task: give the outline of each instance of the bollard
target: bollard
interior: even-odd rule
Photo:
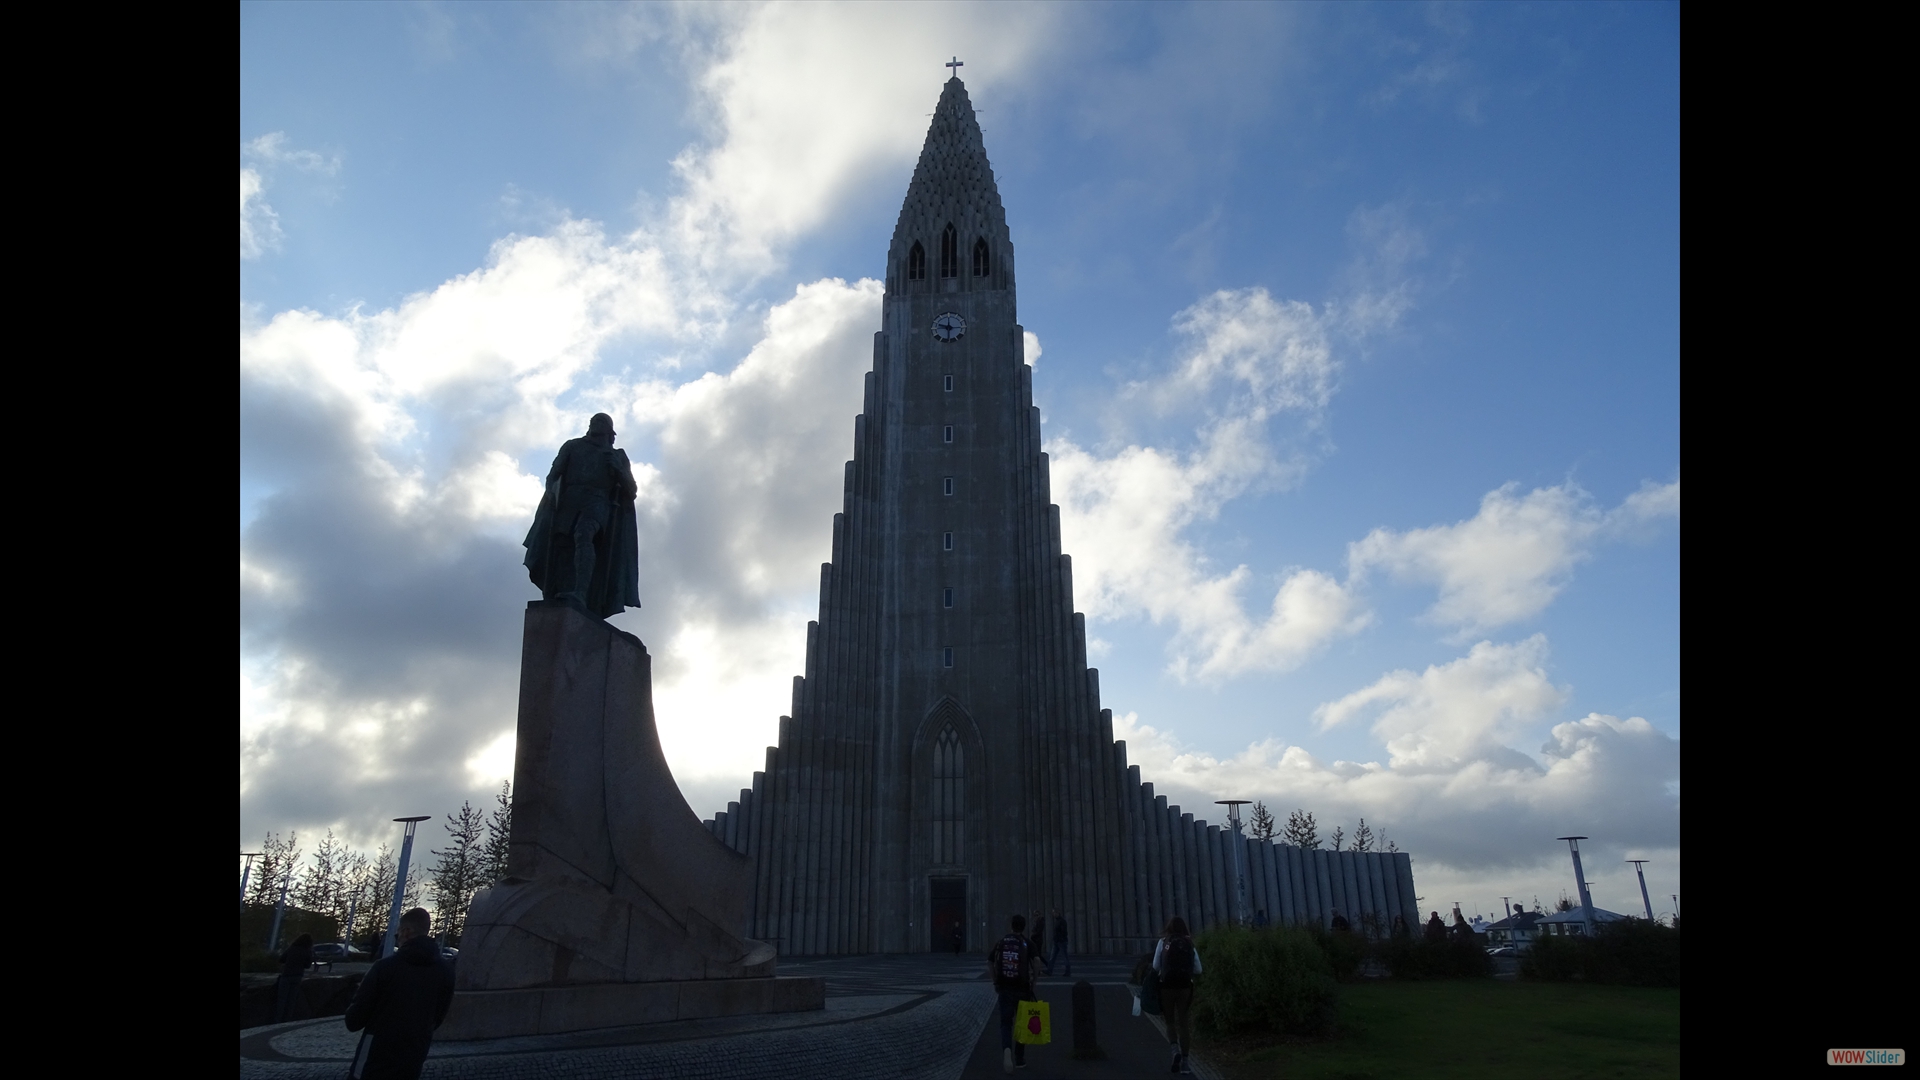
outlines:
[[[1072,1058],[1083,1060],[1101,1060],[1107,1057],[1097,1044],[1094,988],[1086,978],[1075,982],[1072,992]]]

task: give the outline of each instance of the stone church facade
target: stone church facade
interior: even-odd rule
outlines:
[[[819,620],[808,624],[806,663],[763,769],[708,829],[755,864],[748,937],[774,942],[784,955],[933,951],[986,948],[1014,913],[1062,909],[1077,953],[1134,953],[1147,949],[1171,914],[1207,926],[1233,917],[1233,834],[1168,804],[1127,760],[1086,659],[1084,617],[1073,610],[1071,559],[1064,553],[1016,307],[1016,262],[1004,210],[965,86],[955,77],[945,84],[887,253],[884,309],[844,478],[844,509],[832,519],[832,561],[822,566]],[[1243,840],[1249,915],[1324,925],[1334,912],[1419,923],[1406,853],[1335,853]]]

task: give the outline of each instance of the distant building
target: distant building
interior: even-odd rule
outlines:
[[[1586,918],[1582,909],[1577,906],[1568,911],[1554,913],[1539,919],[1539,933],[1555,936],[1584,936],[1586,932]],[[1593,919],[1596,925],[1626,920],[1629,916],[1593,907]]]
[[[1545,917],[1540,911],[1528,912],[1519,907],[1511,916],[1489,924],[1486,929],[1487,946],[1491,949],[1511,948],[1521,954],[1529,950],[1538,933],[1537,924]]]

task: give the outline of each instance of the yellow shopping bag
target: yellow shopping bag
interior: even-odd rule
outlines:
[[[1020,1001],[1017,1007],[1014,1036],[1018,1043],[1030,1045],[1042,1045],[1050,1043],[1051,1037],[1049,1006],[1045,1001]]]

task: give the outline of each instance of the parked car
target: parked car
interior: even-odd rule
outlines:
[[[348,947],[342,943],[334,942],[323,942],[312,945],[312,963],[316,965],[347,961],[350,957]]]

